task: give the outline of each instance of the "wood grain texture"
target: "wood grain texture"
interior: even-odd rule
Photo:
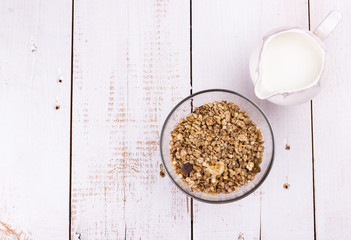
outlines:
[[[319,96],[313,100],[315,177],[316,217],[316,235],[318,240],[332,239],[339,240],[350,239],[351,233],[351,195],[348,190],[351,179],[351,170],[348,138],[351,134],[350,124],[351,114],[351,87],[349,78],[351,74],[350,63],[351,65],[351,47],[350,43],[351,37],[350,31],[351,25],[351,1],[327,1],[323,0],[319,1],[312,0],[310,5],[311,9],[311,28],[314,29],[332,9],[339,9],[343,15],[343,21],[325,42],[326,46],[328,50],[326,68],[322,80],[324,87]]]
[[[284,108],[259,100],[254,96],[253,87],[249,76],[248,65],[251,52],[255,45],[265,33],[275,28],[283,26],[297,26],[308,29],[308,6],[306,1],[283,1],[279,2],[245,1],[224,1],[218,2],[193,0],[193,45],[193,92],[210,88],[224,88],[236,91],[254,100],[266,113],[275,131],[276,148],[275,161],[269,177],[260,189],[250,196],[235,203],[217,206],[194,202],[194,239],[269,239],[313,239],[313,207],[311,127],[310,108],[309,103],[300,106]],[[287,183],[291,186],[288,190],[282,187]],[[290,150],[285,149],[286,144],[290,145]]]
[[[55,239],[67,239],[69,232],[69,178],[70,90],[71,16],[71,1],[22,1],[12,0],[10,1],[1,1],[0,6],[0,133],[0,239],[36,239],[40,240]],[[57,111],[56,106],[61,106]]]
[[[73,169],[72,204],[72,234],[79,231],[83,239],[190,239],[190,214],[187,199],[167,178],[160,177],[159,134],[163,121],[173,106],[190,92],[189,68],[189,20],[190,6],[188,1],[157,0],[153,1],[85,1],[75,0],[74,42]]]

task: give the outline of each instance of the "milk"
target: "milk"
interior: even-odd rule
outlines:
[[[280,28],[271,31],[263,37],[260,43],[253,51],[250,60],[249,67],[251,79],[254,85],[254,90],[255,94],[259,99],[266,100],[276,104],[284,106],[300,104],[309,101],[319,93],[322,87],[321,80],[322,73],[326,63],[327,48],[323,42],[333,31],[342,20],[342,16],[340,12],[333,10],[328,15],[317,27],[313,32],[295,27]]]
[[[268,94],[278,91],[299,89],[307,86],[315,80],[321,71],[323,57],[319,46],[314,39],[306,34],[302,34],[298,32],[285,32],[277,35],[267,43],[262,53],[261,58],[262,65],[261,68],[262,77],[261,82],[261,90],[265,91]]]

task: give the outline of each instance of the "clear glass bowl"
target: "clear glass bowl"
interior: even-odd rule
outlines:
[[[266,178],[269,173],[273,163],[274,153],[274,138],[272,128],[267,118],[261,109],[257,105],[247,98],[235,92],[221,89],[212,89],[199,92],[187,97],[175,106],[166,119],[162,129],[160,143],[160,150],[163,163],[168,174],[175,184],[185,193],[191,197],[198,200],[210,203],[223,203],[235,201],[247,196],[258,188]],[[210,102],[219,101],[223,101],[232,102],[238,105],[239,107],[247,112],[249,116],[261,130],[265,148],[260,166],[261,170],[255,177],[253,181],[249,182],[247,186],[243,186],[238,190],[228,194],[224,194],[212,195],[194,191],[188,186],[183,183],[178,177],[171,165],[170,154],[170,142],[171,138],[170,133],[175,125],[179,122],[181,117],[184,117],[191,112],[192,105],[195,108]]]

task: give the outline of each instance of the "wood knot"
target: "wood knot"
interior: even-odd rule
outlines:
[[[37,52],[37,48],[38,48],[35,42],[32,42],[32,46],[31,50],[33,53]]]
[[[290,150],[290,145],[286,144],[285,146],[285,150]]]
[[[289,183],[285,183],[283,186],[284,189],[289,189],[290,188],[290,184]]]
[[[81,240],[81,233],[76,232],[75,235],[74,240]]]
[[[245,234],[240,232],[238,236],[238,240],[245,240],[244,235]]]

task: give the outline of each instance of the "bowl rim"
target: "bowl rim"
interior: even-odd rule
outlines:
[[[229,90],[225,89],[206,89],[208,90],[203,90],[189,95],[182,100],[177,104],[175,106],[168,115],[163,124],[160,134],[160,141],[159,145],[162,162],[166,170],[167,174],[174,184],[184,193],[188,196],[199,201],[207,203],[216,204],[220,204],[234,202],[242,199],[248,196],[252,193],[259,188],[266,179],[270,172],[274,161],[275,151],[275,146],[274,133],[271,124],[266,115],[260,107],[255,103],[251,100],[244,96],[234,91]],[[209,92],[224,92],[236,95],[244,99],[253,105],[263,116],[268,124],[272,138],[272,154],[270,163],[261,180],[253,188],[242,195],[233,199],[215,201],[211,200],[203,199],[192,195],[186,191],[180,186],[177,183],[170,173],[172,169],[168,169],[165,163],[165,159],[163,157],[162,145],[163,141],[163,134],[165,130],[165,127],[169,120],[172,115],[177,108],[186,101],[194,97]]]

